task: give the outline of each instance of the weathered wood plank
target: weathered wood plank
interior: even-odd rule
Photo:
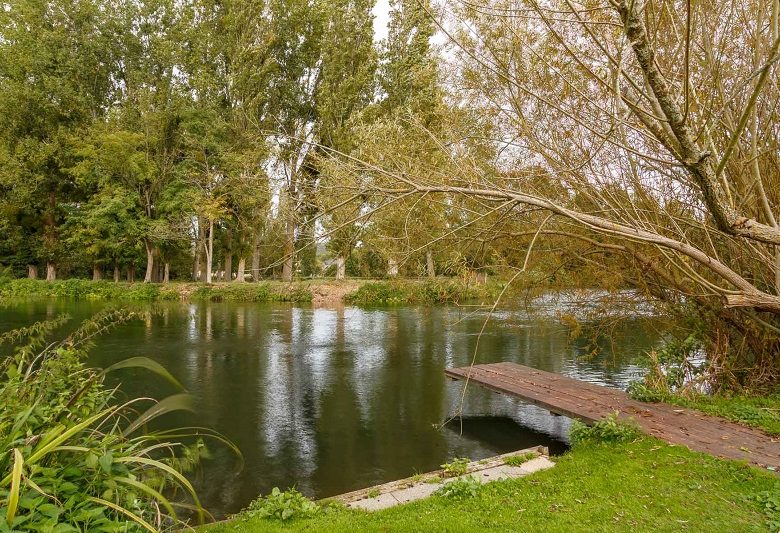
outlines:
[[[555,413],[591,424],[617,411],[621,418],[631,418],[645,432],[674,444],[686,446],[693,450],[707,453],[720,457],[747,461],[760,466],[780,469],[780,438],[774,438],[758,430],[693,410],[660,403],[650,404],[631,399],[625,392],[577,380],[569,377],[508,362],[445,369],[446,375],[454,379],[471,382],[499,393],[511,395]]]

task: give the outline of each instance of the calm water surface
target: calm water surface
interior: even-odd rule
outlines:
[[[461,406],[462,384],[444,379],[444,367],[469,365],[487,312],[452,307],[322,308],[230,303],[154,304],[158,312],[151,319],[122,325],[99,339],[90,362],[101,367],[130,356],[145,355],[162,363],[195,396],[197,414],[170,415],[160,423],[173,427],[192,424],[212,427],[232,439],[244,453],[245,467],[237,472],[235,456],[216,445],[210,446],[213,456],[193,478],[204,505],[218,517],[238,511],[259,494],[293,485],[309,497],[325,497],[434,469],[454,456],[478,459],[539,444],[549,445],[553,452],[564,450],[570,420],[471,385],[463,398],[464,420],[437,427]],[[477,363],[510,361],[621,389],[641,374],[637,357],[660,342],[654,319],[638,317],[618,325],[613,342],[604,344],[598,357],[591,357],[584,343],[571,342],[568,328],[549,318],[518,309],[495,313],[479,343]],[[0,309],[0,332],[66,312],[76,321],[101,309],[104,303],[44,300],[15,304]],[[163,380],[145,373],[127,370],[119,377],[127,395],[161,397],[174,392]]]

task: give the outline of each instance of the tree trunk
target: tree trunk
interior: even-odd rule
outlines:
[[[94,266],[93,264],[93,274],[92,279],[93,281],[97,281],[102,280],[103,275],[102,270],[102,269],[99,265],[95,264]]]
[[[170,266],[168,262],[164,262],[164,269],[162,282],[167,284],[170,280]]]
[[[31,279],[37,279],[38,277],[38,270],[37,265],[28,264],[27,266],[28,274],[28,278]]]
[[[197,230],[197,234],[195,240],[193,266],[191,280],[199,282],[202,270],[201,268],[202,256],[202,237],[203,231],[200,223],[200,219],[198,219]]]
[[[289,187],[288,192],[288,209],[286,225],[286,236],[284,246],[284,260],[282,274],[282,281],[292,281],[293,275],[295,255],[296,208],[297,186],[296,179],[295,166],[296,162],[293,160]]]
[[[336,280],[344,280],[346,276],[345,267],[345,258],[342,256],[338,256],[336,259]]]
[[[235,281],[241,283],[245,281],[245,277],[244,273],[246,265],[246,261],[245,257],[241,256],[239,258],[237,271]]]
[[[116,263],[114,264],[113,279],[115,283],[119,281],[120,277],[121,274],[119,265]]]
[[[252,266],[251,273],[253,282],[259,281],[260,277],[259,273],[260,257],[260,242],[259,235],[256,235],[254,245],[252,257]]]
[[[134,282],[135,278],[135,266],[134,264],[130,264],[127,268],[127,274],[126,278],[128,282]]]
[[[146,252],[147,258],[147,262],[145,274],[144,283],[148,283],[152,282],[153,271],[154,267],[154,251],[151,243],[147,240],[144,241]]]
[[[209,220],[209,227],[207,244],[206,255],[206,283],[211,285],[212,281],[212,270],[213,248],[213,232],[214,226],[213,221]]]
[[[233,254],[228,252],[225,256],[225,269],[224,267],[225,275],[225,280],[229,282],[232,281],[232,270]]]
[[[53,190],[48,193],[48,207],[45,214],[44,226],[44,251],[49,258],[47,261],[47,268],[46,281],[52,281],[56,279],[56,267],[52,259],[55,255],[57,244],[56,211],[57,203],[56,194]]]
[[[282,275],[282,281],[292,281],[294,264],[294,255],[295,215],[292,211],[288,216],[286,231],[286,238],[284,246],[284,259]]]
[[[388,276],[392,277],[396,277],[397,276],[399,272],[399,268],[397,260],[393,258],[389,258],[391,259],[388,259],[388,268],[387,272]]]
[[[436,276],[434,260],[432,251],[430,249],[426,251],[426,264],[427,274],[429,278],[433,278]]]

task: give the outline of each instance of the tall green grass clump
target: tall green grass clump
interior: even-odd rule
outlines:
[[[182,473],[199,461],[203,449],[202,442],[196,440],[188,445],[173,441],[173,437],[217,434],[195,428],[154,433],[146,432],[146,424],[158,416],[174,410],[191,410],[191,399],[172,376],[157,363],[142,357],[130,358],[102,371],[85,366],[85,358],[91,339],[112,326],[134,316],[126,311],[109,310],[97,315],[62,340],[52,342],[48,338],[67,321],[66,317],[38,323],[0,335],[0,383],[0,531],[157,531],[180,526],[177,508],[203,519],[204,513],[192,486]],[[179,392],[158,402],[146,399],[120,400],[116,389],[104,385],[106,373],[129,367],[142,367],[166,378]],[[190,504],[176,504],[167,495],[183,490]]]

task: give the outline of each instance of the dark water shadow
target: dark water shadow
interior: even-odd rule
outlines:
[[[454,419],[444,426],[446,430],[454,432],[463,438],[478,442],[485,446],[499,450],[519,450],[540,445],[547,447],[551,455],[560,455],[569,449],[569,445],[564,441],[548,434],[523,425],[510,417],[485,415],[487,416],[467,416]]]

